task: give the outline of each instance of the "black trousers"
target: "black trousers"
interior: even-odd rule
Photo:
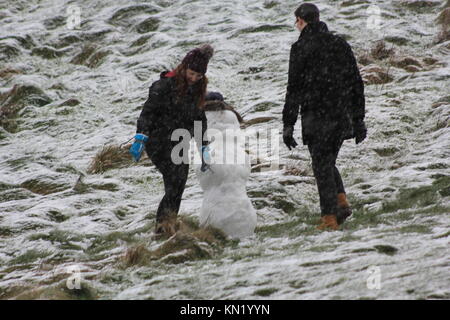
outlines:
[[[345,193],[345,191],[341,176],[336,166],[336,160],[343,142],[343,138],[329,137],[327,138],[314,140],[309,143],[308,146],[312,161],[312,166],[318,189],[320,199],[321,215],[337,214],[337,193]]]
[[[162,173],[164,185],[165,193],[159,205],[157,212],[156,222],[159,223],[163,221],[170,216],[175,216],[178,214],[189,171],[189,164],[174,164],[170,156],[170,150],[163,150],[159,149],[157,152],[151,151],[147,147],[147,152],[154,165]]]

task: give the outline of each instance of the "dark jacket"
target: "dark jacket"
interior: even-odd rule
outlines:
[[[189,89],[187,94],[179,101],[177,101],[177,90],[176,81],[172,74],[174,73],[162,72],[159,80],[153,83],[149,89],[149,96],[143,107],[137,123],[137,129],[136,133],[142,133],[150,137],[145,147],[149,155],[164,151],[164,154],[171,154],[167,152],[180,141],[171,141],[172,132],[176,129],[181,128],[188,130],[191,136],[194,137],[194,121],[201,121],[202,125],[201,136],[195,135],[197,146],[206,145],[208,141],[203,141],[204,134],[207,129],[207,120],[204,110],[198,109],[198,99],[193,97]]]
[[[351,48],[347,42],[340,37],[330,33],[325,23],[321,22],[310,23],[303,29],[297,42],[292,45],[290,55],[288,82],[285,105],[283,111],[283,125],[294,125],[297,120],[300,104],[301,110],[303,143],[307,144],[330,136],[339,136],[344,139],[354,138],[353,129],[353,123],[357,120],[363,120],[365,115],[365,109],[364,86]]]

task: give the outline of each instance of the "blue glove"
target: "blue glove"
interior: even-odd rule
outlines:
[[[209,152],[210,150],[209,146],[205,145],[207,146],[202,146],[202,160],[201,171],[204,172],[210,168],[209,164],[211,161],[211,157]]]
[[[132,156],[137,163],[139,161],[143,151],[145,147],[145,142],[149,141],[148,140],[148,136],[139,133],[135,135],[135,141],[132,145],[129,151]]]

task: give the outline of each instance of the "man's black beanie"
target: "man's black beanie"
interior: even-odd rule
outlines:
[[[319,21],[319,10],[316,5],[315,5],[311,3],[304,3],[299,6],[295,12],[295,17],[299,17],[308,23],[317,22]]]

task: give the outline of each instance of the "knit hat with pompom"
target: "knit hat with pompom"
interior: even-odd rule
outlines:
[[[207,67],[210,59],[214,53],[214,49],[210,45],[206,44],[198,48],[196,48],[187,53],[187,54],[182,61],[182,64],[186,65],[186,67],[196,72],[205,74],[207,71]]]

